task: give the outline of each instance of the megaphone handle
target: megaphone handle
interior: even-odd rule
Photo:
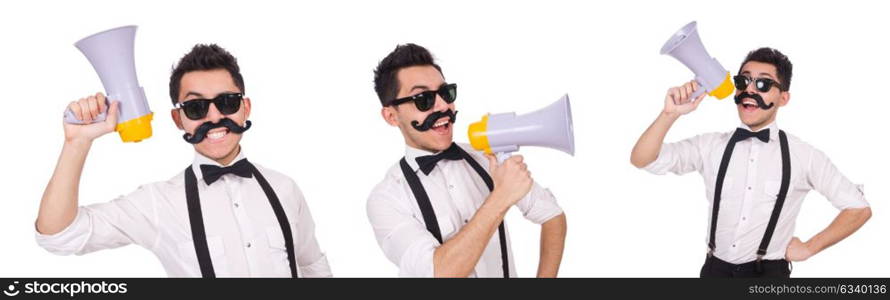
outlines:
[[[70,108],[65,111],[64,117],[64,121],[69,124],[84,124],[83,120],[78,120]],[[97,115],[93,122],[101,122],[106,119],[106,115],[107,109],[110,107],[107,97],[105,101],[106,107],[106,112],[103,112]]]
[[[503,163],[504,161],[511,157],[511,153],[509,152],[498,152],[496,153],[495,153],[497,160],[499,164]]]
[[[699,89],[694,92],[693,93],[690,98],[690,100],[694,100],[704,93],[708,91],[707,90],[699,84]]]

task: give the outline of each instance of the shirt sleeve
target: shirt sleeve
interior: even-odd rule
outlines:
[[[436,248],[440,245],[433,235],[427,231],[426,227],[413,213],[407,196],[401,187],[400,182],[392,178],[388,178],[376,187],[369,197],[367,205],[367,213],[378,243],[388,259],[399,267],[399,276],[406,277],[434,277],[434,266],[433,259]]]
[[[806,176],[808,183],[817,191],[826,197],[834,207],[840,210],[851,208],[857,208],[868,207],[869,203],[865,199],[863,186],[854,184],[847,179],[835,166],[825,154],[818,150],[814,149],[809,161],[809,171]]]
[[[562,214],[563,210],[559,207],[555,198],[549,190],[542,187],[535,182],[529,193],[524,198],[519,201],[516,205],[520,210],[525,218],[536,224],[542,224],[553,218]]]
[[[39,246],[54,254],[61,255],[81,255],[99,250],[115,248],[135,243],[151,249],[157,241],[156,217],[151,188],[143,186],[128,195],[119,197],[109,202],[79,207],[74,221],[61,231],[51,235],[45,235],[35,231],[35,237]]]
[[[685,174],[694,171],[701,171],[703,164],[703,158],[701,145],[706,136],[700,135],[677,142],[663,144],[656,160],[642,168],[651,173],[659,175],[663,175],[669,172],[679,175]]]
[[[290,180],[293,190],[293,194],[296,198],[298,205],[298,216],[297,228],[299,241],[297,241],[297,262],[301,275],[308,278],[319,277],[332,277],[332,273],[329,264],[325,255],[321,250],[315,234],[315,225],[309,208],[300,189],[293,180]]]

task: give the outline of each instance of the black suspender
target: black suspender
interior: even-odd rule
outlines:
[[[782,176],[780,189],[766,230],[757,252],[757,258],[759,262],[765,254],[770,241],[778,221],[790,184],[791,169],[790,162],[790,155],[787,138],[784,131],[779,131],[782,160]]]
[[[185,171],[185,186],[190,225],[194,244],[201,272],[203,278],[216,278],[209,252],[200,204],[200,199],[197,186],[197,180],[194,172],[190,165]],[[288,258],[290,271],[293,278],[298,278],[296,260],[291,228],[285,212],[276,194],[267,181],[254,165],[250,164],[251,171],[260,185],[270,203],[278,221],[283,234]]]
[[[424,222],[427,229],[436,239],[440,244],[444,243],[434,210],[426,192],[417,175],[413,171],[405,159],[401,158],[400,165],[402,170],[421,211]]]
[[[790,184],[791,171],[789,146],[785,132],[780,130],[779,133],[782,162],[782,177],[781,186],[767,227],[762,240],[758,247],[756,265],[759,272],[761,269],[761,263],[762,257],[766,254],[769,243],[773,234],[787,194]],[[715,247],[717,219],[719,210],[723,184],[730,159],[735,145],[740,140],[735,133],[731,138],[725,149],[718,171],[714,194],[714,198],[712,210],[709,243],[709,255],[713,255]]]
[[[509,267],[507,245],[506,235],[504,222],[502,221],[499,225],[498,231],[502,262],[502,270],[505,278],[509,278]],[[465,159],[483,180],[486,184],[489,190],[492,191],[494,187],[493,181],[489,174],[485,171],[483,167],[465,151],[461,150]]]
[[[734,133],[728,143],[725,149],[720,163],[715,186],[714,195],[714,199],[712,205],[712,213],[710,229],[709,244],[708,243],[709,251],[709,255],[712,255],[715,249],[717,218],[719,210],[723,184],[726,172],[735,146],[738,141],[738,136]]]
[[[404,157],[400,161],[400,167],[409,185],[421,211],[427,230],[442,244],[443,240],[435,212],[433,209],[428,196],[418,176],[411,168]],[[499,225],[498,229],[502,264],[503,278],[509,278],[509,265],[505,227],[503,220]],[[463,155],[464,160],[475,170],[486,184],[491,192],[494,187],[493,181],[490,176],[478,162],[470,156],[467,152],[460,149]]]
[[[253,174],[264,192],[271,206],[280,226],[281,231],[282,231],[289,263],[289,268],[294,279],[298,277],[293,237],[289,221],[281,203],[276,194],[268,182],[255,166],[251,164],[250,166]]]
[[[189,218],[191,229],[192,237],[197,256],[198,261],[203,278],[215,278],[216,276],[211,261],[206,237],[198,192],[196,176],[190,165],[185,171],[185,186]]]

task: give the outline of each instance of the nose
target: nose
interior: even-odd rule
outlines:
[[[755,80],[751,80],[746,86],[746,87],[745,91],[750,94],[752,94],[758,92],[755,86],[756,85],[756,81]]]
[[[437,94],[436,93],[435,101],[433,109],[433,111],[444,111],[448,109],[450,104],[449,104],[443,99],[441,95]]]
[[[220,113],[215,104],[211,104],[209,107],[207,115],[205,116],[205,120],[208,121],[215,123],[218,123],[221,119],[225,117],[224,115]]]

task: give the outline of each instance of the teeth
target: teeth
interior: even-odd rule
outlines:
[[[441,122],[435,123],[433,127],[439,127],[447,124],[448,122],[449,121],[445,121]]]
[[[756,102],[752,100],[747,100],[743,101],[743,104],[756,105]]]
[[[225,131],[219,131],[217,132],[211,133],[207,135],[209,138],[214,139],[218,139],[223,137],[226,133]]]

